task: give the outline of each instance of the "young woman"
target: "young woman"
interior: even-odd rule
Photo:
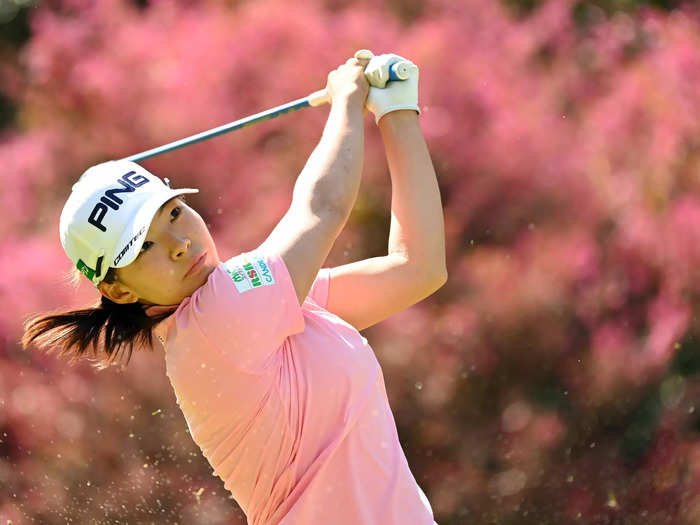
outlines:
[[[382,371],[367,340],[358,332],[427,297],[446,281],[443,215],[434,169],[418,122],[418,68],[413,64],[410,80],[370,88],[365,75],[383,76],[396,55],[380,55],[369,61],[352,58],[329,74],[326,88],[333,102],[321,139],[296,182],[289,210],[260,247],[222,262],[203,218],[180,197],[197,189],[173,189],[135,163],[114,160],[88,169],[74,186],[61,215],[61,242],[68,256],[101,293],[101,303],[94,308],[36,317],[26,322],[23,345],[61,346],[61,353],[75,360],[100,347],[106,367],[127,345],[130,358],[134,343],[152,347],[154,333],[164,348],[167,373],[193,438],[246,515],[250,524],[319,525],[337,524],[433,525],[432,509],[409,469],[387,399]],[[334,268],[320,268],[351,212],[359,188],[363,158],[363,108],[373,111],[385,146],[392,182],[392,212],[388,254]]]

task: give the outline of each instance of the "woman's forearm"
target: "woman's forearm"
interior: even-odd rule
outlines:
[[[379,128],[384,144],[392,182],[391,221],[388,248],[389,254],[397,254],[439,276],[446,275],[445,235],[442,204],[434,167],[418,121],[418,115],[413,111],[395,111],[384,116],[379,122]]]
[[[360,185],[364,151],[363,107],[361,102],[351,98],[339,100],[333,103],[321,139],[309,158],[295,184],[293,198],[296,204],[302,203],[309,206],[312,212],[320,215],[329,211],[336,212],[347,218],[355,202]]]

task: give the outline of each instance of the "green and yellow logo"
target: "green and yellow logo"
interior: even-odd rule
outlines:
[[[95,270],[90,269],[81,259],[79,259],[76,265],[76,266],[80,272],[84,274],[88,279],[92,280],[95,274]]]
[[[227,273],[234,282],[237,290],[241,293],[264,286],[276,284],[270,269],[261,257],[246,257],[240,256],[226,262],[225,267]]]
[[[246,273],[250,280],[253,287],[257,287],[262,285],[260,278],[257,272],[253,266],[250,262],[246,261],[247,262],[243,265],[243,269],[247,272]]]
[[[230,277],[237,283],[243,282],[245,279],[245,275],[240,271],[236,270],[232,270],[227,267],[225,268]]]

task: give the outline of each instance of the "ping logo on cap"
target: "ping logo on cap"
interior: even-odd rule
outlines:
[[[103,195],[93,208],[88,218],[88,222],[103,232],[107,232],[107,228],[101,223],[110,208],[116,211],[124,201],[117,196],[118,193],[127,193],[134,192],[136,188],[140,187],[149,182],[148,178],[142,175],[136,175],[136,172],[132,170],[120,177],[117,181],[121,186],[121,188],[112,188],[105,191]]]

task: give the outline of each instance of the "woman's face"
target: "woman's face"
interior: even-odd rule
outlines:
[[[205,283],[210,274],[220,262],[213,240],[201,216],[178,197],[174,197],[165,203],[154,216],[139,255],[133,262],[124,267],[116,269],[117,280],[113,283],[101,282],[98,286],[101,293],[116,303],[132,303],[138,301],[145,304],[168,305],[178,304]],[[192,264],[204,253],[203,261],[188,273]]]

